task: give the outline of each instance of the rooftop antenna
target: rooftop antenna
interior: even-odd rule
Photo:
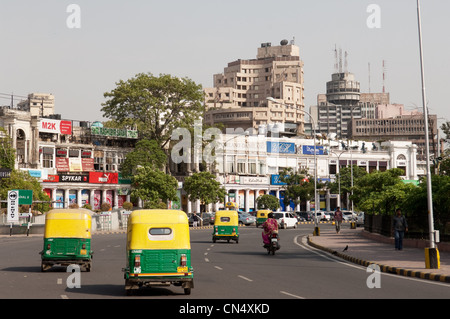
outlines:
[[[384,59],[382,63],[383,69],[383,88],[382,92],[385,93],[385,86],[386,70],[386,64]]]
[[[342,73],[342,50],[340,47],[339,52],[339,73]]]
[[[349,52],[345,51],[345,57],[344,68],[344,72],[347,73],[348,73],[348,53]]]
[[[335,57],[335,66],[334,64],[335,73],[338,73],[338,57],[337,48],[335,44],[335,51],[334,49]]]
[[[368,82],[369,86],[368,90],[369,88],[369,93],[371,93],[371,76],[370,71],[371,73],[370,68],[370,61],[368,64]]]

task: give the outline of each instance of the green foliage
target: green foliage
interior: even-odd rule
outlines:
[[[8,191],[15,189],[20,190],[33,190],[33,201],[51,201],[47,194],[43,191],[41,186],[38,180],[27,173],[22,171],[12,170],[9,178],[5,178],[1,179],[0,184],[0,196],[3,200],[7,198]],[[33,204],[34,208],[44,212],[50,210],[50,205],[46,203],[44,204]]]
[[[10,137],[7,133],[5,129],[2,127],[0,127],[0,168],[7,168],[13,170],[15,165],[15,149],[12,148],[12,142]]]
[[[432,175],[432,189],[433,213],[435,228],[438,229],[444,230],[447,223],[450,223],[450,177],[448,176]],[[426,178],[424,178],[418,186],[408,193],[404,209],[407,213],[419,223],[424,225],[428,225],[428,210],[427,187]]]
[[[132,180],[133,189],[131,195],[134,199],[138,198],[142,199],[146,208],[161,208],[160,202],[165,203],[170,200],[176,200],[178,184],[177,180],[173,177],[149,166],[141,166],[136,169],[136,173],[133,175]]]
[[[194,173],[194,174],[186,178],[184,184],[184,189],[188,195],[190,201],[194,201],[199,200],[202,205],[207,205],[211,203],[221,202],[225,199],[226,191],[216,179],[215,175],[214,175],[209,172],[205,171],[205,172]]]
[[[126,155],[125,159],[121,166],[121,171],[124,176],[131,176],[138,166],[148,166],[160,170],[163,168],[167,160],[167,157],[163,150],[160,148],[156,141],[152,140],[148,140],[144,139],[137,142],[134,150]]]
[[[268,194],[264,194],[266,195],[259,196],[256,200],[257,205],[258,209],[267,209],[275,211],[276,210],[280,207],[279,199],[275,196]]]
[[[365,175],[356,180],[355,186],[353,190],[353,195],[351,198],[359,209],[371,214],[393,214],[397,208],[402,208],[405,204],[407,195],[413,190],[415,186],[411,184],[405,184],[400,177],[403,173],[402,169],[394,168],[383,172],[377,171]]]
[[[292,168],[288,168],[283,170],[280,174],[280,181],[286,184],[282,186],[285,191],[284,204],[287,205],[289,204],[291,200],[296,204],[300,203],[300,201],[306,201],[314,199],[314,176],[309,175],[305,170],[295,174]],[[317,183],[317,189],[322,188],[325,184],[321,183]]]
[[[164,146],[170,141],[171,133],[175,128],[182,127],[188,128],[194,126],[194,121],[202,116],[204,111],[203,94],[201,85],[198,85],[188,78],[180,78],[169,75],[161,75],[157,77],[150,74],[141,73],[126,81],[121,80],[116,84],[116,88],[110,92],[104,93],[104,97],[108,99],[103,105],[104,117],[111,119],[119,125],[136,125],[141,137],[157,141],[158,145]]]

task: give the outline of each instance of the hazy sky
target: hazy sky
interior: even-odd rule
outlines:
[[[256,58],[257,49],[263,41],[278,45],[282,39],[296,40],[304,64],[306,108],[316,103],[317,94],[325,92],[326,84],[334,70],[334,46],[348,52],[348,68],[360,82],[362,92],[369,92],[369,62],[370,66],[370,92],[382,92],[382,61],[386,61],[386,91],[390,93],[392,103],[404,104],[409,109],[422,108],[416,0],[280,0],[276,1],[258,0],[174,0],[170,1],[136,0],[125,1],[103,0],[15,0],[0,0],[0,94],[0,105],[9,105],[10,97],[1,94],[26,95],[33,92],[52,93],[55,97],[55,112],[68,119],[95,121],[102,120],[101,104],[105,101],[102,93],[113,90],[117,81],[129,79],[138,73],[169,74],[190,78],[204,87],[211,87],[213,74],[222,72],[227,63],[235,60]],[[449,103],[446,92],[449,88],[450,61],[450,0],[421,0],[427,100],[431,114],[437,114],[441,121],[450,119]],[[66,12],[70,4],[77,4],[80,9],[79,20],[73,20],[75,11]],[[379,28],[369,28],[367,21],[369,17],[380,18],[369,21],[380,22]],[[366,12],[370,4],[376,4],[380,9],[378,16],[375,11]],[[67,21],[80,23],[79,28],[69,28]]]

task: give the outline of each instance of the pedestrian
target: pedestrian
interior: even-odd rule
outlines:
[[[196,213],[195,211],[193,214],[193,227],[197,227],[198,225],[199,218]]]
[[[341,209],[340,211],[340,207],[337,207],[337,208],[334,215],[335,225],[336,229],[336,233],[339,234],[343,218],[343,215]]]
[[[396,209],[396,214],[393,219],[393,227],[395,243],[395,249],[398,250],[402,250],[403,248],[403,243],[404,233],[408,231],[408,227],[406,219],[402,214],[401,209]]]

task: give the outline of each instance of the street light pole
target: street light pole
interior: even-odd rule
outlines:
[[[422,98],[425,129],[426,158],[427,180],[427,195],[428,211],[429,233],[429,250],[426,250],[426,264],[427,268],[439,268],[439,258],[435,246],[435,237],[434,224],[433,211],[432,188],[431,172],[429,154],[429,134],[428,113],[426,105],[426,91],[425,86],[424,63],[423,55],[422,34],[420,4],[420,0],[417,0],[418,33],[419,37],[420,61],[421,69],[422,91]]]
[[[317,217],[317,208],[318,204],[317,197],[317,168],[316,147],[316,137],[315,122],[312,116],[309,112],[306,111],[301,109],[295,108],[295,109],[302,112],[306,114],[310,117],[313,126],[314,148],[314,199],[315,225],[315,229],[314,233],[315,235],[319,235],[319,231]],[[282,106],[293,108],[292,106],[282,103],[278,102],[277,100],[272,97],[267,97],[266,99],[274,103],[284,105]],[[320,208],[320,202],[319,204],[319,210]]]

